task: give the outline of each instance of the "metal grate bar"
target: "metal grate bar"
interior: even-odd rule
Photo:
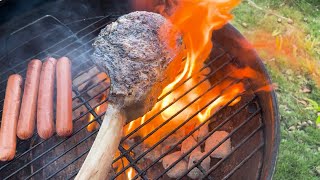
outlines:
[[[263,146],[264,148],[264,143],[262,143],[257,147],[244,159],[231,171],[222,179],[225,180],[229,178],[242,166],[251,158],[254,157],[252,156],[256,154],[256,152],[258,152]]]
[[[67,180],[69,180],[76,176],[80,169],[77,170],[77,171],[70,176]]]
[[[80,94],[75,96],[75,97],[72,98],[72,100],[73,100],[80,97],[81,96],[91,90],[98,86],[103,82],[107,80],[109,78],[105,78],[103,79],[97,83],[88,87],[83,88],[86,90],[84,91],[80,91]],[[100,92],[102,92],[107,90],[111,87],[109,86],[102,91]],[[100,94],[99,92],[98,94]]]
[[[91,148],[89,147],[86,151],[76,158],[71,162],[67,165],[65,166],[60,170],[56,173],[55,173],[48,178],[49,179],[53,178],[54,174],[55,176],[56,174],[64,169],[69,165],[73,163],[81,158],[83,157],[81,156],[83,156],[89,152]],[[80,169],[76,170],[78,171],[74,171],[76,172],[72,174],[68,179],[71,179],[76,176],[78,172]],[[143,175],[143,173],[139,168],[139,170]],[[143,176],[143,178],[147,178],[148,179],[146,176]],[[133,160],[129,155],[128,158],[129,156],[131,160]],[[123,148],[120,144],[119,148],[121,147]],[[129,161],[127,158],[126,159]]]
[[[67,23],[64,24],[67,26],[69,26],[73,24],[79,23],[85,21],[91,20],[98,19],[96,22],[100,21],[98,20],[106,17],[109,17],[110,19],[113,18],[112,15],[105,15],[103,16],[99,16],[91,17],[87,18],[74,21]]]
[[[46,154],[52,150],[65,142],[71,138],[76,134],[77,134],[81,131],[88,126],[88,124],[92,123],[93,121],[89,123],[84,126],[83,125],[80,129],[73,133],[72,134],[71,136],[66,138],[53,146],[41,154],[37,157],[32,159],[32,160],[21,167],[13,173],[7,177],[6,176],[5,180],[8,179],[23,169],[37,160],[41,157]]]
[[[54,162],[59,159],[66,154],[77,147],[77,146],[81,144],[88,139],[94,135],[97,131],[96,129],[95,131],[86,137],[84,138],[76,144],[70,148],[66,151],[61,154],[53,159],[54,160],[49,161],[48,163],[44,165],[40,168],[34,172],[29,176],[25,179],[29,179],[41,171],[48,166]],[[95,121],[90,121],[92,122],[87,123],[86,127],[93,122]]]
[[[19,63],[12,67],[12,68],[19,67],[17,66],[21,65],[27,61],[32,59],[47,51],[63,42],[64,42],[70,38],[71,38],[77,35],[76,34],[80,33],[88,28],[92,26],[100,21],[110,17],[111,16],[105,16],[105,18],[103,18],[83,28],[76,32],[72,35],[67,37],[68,38],[62,39],[62,40],[58,42],[46,49],[31,57],[26,59],[25,61],[21,61],[21,63]],[[92,31],[91,31],[79,39],[83,39],[83,38],[98,30],[102,27],[106,26],[106,24],[110,22],[110,20],[106,23],[105,23],[101,26],[100,26]],[[74,43],[74,42],[67,44],[66,46],[62,47],[57,51],[55,53],[59,52],[59,51],[63,50],[67,47],[68,47]],[[1,72],[1,76],[9,71],[11,69],[8,69],[8,70],[2,73]]]
[[[76,158],[69,163],[64,166],[64,167],[60,169],[56,172],[45,179],[50,179],[54,177],[56,175],[62,171],[70,165],[72,164],[81,158],[90,151],[91,147],[89,147],[89,148]],[[74,174],[71,178],[75,176],[76,175],[79,170],[77,170],[75,175]],[[97,129],[96,131],[98,131]]]
[[[79,156],[73,160],[68,164],[64,166],[64,167],[60,169],[56,172],[48,177],[47,179],[51,179],[52,178],[57,174],[66,168],[70,165],[73,164],[73,163],[81,158],[90,151],[91,148],[89,147],[88,149]],[[140,169],[140,168],[135,165],[134,164],[134,168],[137,172],[142,173],[143,173]],[[123,152],[126,151],[120,144],[119,148],[119,152],[120,150],[123,154]],[[134,160],[129,156],[124,157],[130,162],[131,162]],[[144,179],[148,179],[145,175],[141,177]],[[99,130],[94,131],[96,132]],[[75,173],[74,177],[76,175]],[[71,179],[73,177],[72,175]]]
[[[240,142],[242,143],[240,143],[234,148],[232,150],[226,157],[222,158],[219,162],[209,169],[209,170],[204,177],[204,178],[210,174],[223,162],[228,158],[229,158],[232,153],[233,153],[238,149],[246,142],[252,137],[259,131],[260,131],[263,126],[264,125],[260,125],[260,126],[250,133],[250,135],[249,135]],[[209,155],[214,151],[211,150]],[[261,110],[262,109],[258,110],[261,111]]]
[[[77,85],[78,87],[90,81],[94,78],[101,73],[103,72],[98,72],[93,75],[89,77],[83,81],[78,83]],[[95,66],[91,66],[93,67],[89,67],[88,69],[84,69],[84,71],[83,71],[75,76],[74,78],[73,76],[73,80],[75,80],[85,73],[89,72],[91,69],[95,68]],[[90,61],[85,61],[88,62]]]
[[[76,119],[72,121],[75,122],[77,121],[89,113],[90,113],[90,111],[86,111],[86,113],[84,113],[78,117],[76,118],[74,118]],[[94,108],[95,108],[103,104],[104,102],[105,104],[108,100],[108,98],[106,98],[106,99],[102,101],[93,107]]]
[[[149,119],[139,126],[134,130],[123,138],[122,138],[121,142],[122,142],[135,133],[147,124],[153,120],[153,119],[164,111],[176,102],[182,98],[187,94],[197,87],[202,83],[209,79],[211,77],[217,72],[228,65],[232,60],[225,63],[215,71],[214,71],[208,75],[207,76],[207,77],[203,79],[203,80],[199,82],[187,91],[180,96],[173,102],[169,104],[165,107],[162,109],[157,113],[151,117]],[[233,72],[230,72],[227,74],[217,82],[213,85],[212,84],[212,88],[213,88],[227,78]],[[176,88],[173,90],[175,90],[180,87],[181,87],[181,85],[188,81],[186,80],[180,85]],[[167,94],[163,96],[163,98],[160,98],[159,101],[161,100],[166,96],[170,94],[171,93],[167,93]],[[188,78],[189,80],[191,79],[189,78]]]
[[[91,66],[93,67],[89,67],[89,68],[82,71],[76,75],[73,79],[76,79],[82,75],[86,73],[95,67],[96,66]],[[96,74],[82,82],[80,83],[83,84],[91,80],[91,78],[92,78],[100,73],[96,73]],[[90,61],[85,61],[88,62]]]
[[[207,104],[192,115],[185,121],[172,131],[165,137],[163,138],[159,141],[153,146],[151,147],[146,151],[138,157],[135,159],[135,163],[161,143],[166,140],[169,136],[173,134],[180,128],[185,124],[188,122],[200,112],[206,108],[217,99],[220,97],[223,92],[231,86],[232,86],[233,83],[232,84],[221,91],[221,92],[217,97],[212,100]],[[192,104],[199,98],[203,96],[206,92],[205,92],[194,100],[194,101],[191,102],[181,110],[176,113],[160,125],[152,131],[147,135],[140,140],[135,144],[129,148],[129,152],[130,151],[134,148],[140,144],[146,139],[149,137],[166,124],[171,120],[177,115],[183,111],[184,109],[188,107]],[[128,168],[128,165],[127,167],[120,171],[119,174],[122,170],[123,173],[123,170]],[[236,83],[239,81],[237,81],[233,82]],[[218,109],[221,110],[222,108]],[[122,155],[118,156],[121,157]],[[231,100],[230,104],[232,102]]]
[[[236,128],[231,132],[223,139],[213,148],[208,152],[196,163],[179,178],[177,179],[180,179],[185,176],[194,168],[198,165],[200,165],[202,161],[206,158],[221,145],[236,132],[245,125],[257,115],[261,110],[262,109],[258,109],[257,111],[250,116],[244,121]],[[213,130],[201,140],[203,142],[210,137],[213,133],[217,131],[218,128],[216,128]],[[248,140],[243,140],[239,143],[237,147],[240,146]],[[183,156],[184,158],[187,154],[192,152],[192,150],[190,150],[185,154]],[[166,169],[164,173],[168,172],[166,171],[173,167],[169,166],[168,169]],[[225,158],[230,156],[231,152],[230,154],[226,155],[226,157]],[[231,151],[233,152],[237,149],[235,148]],[[258,129],[256,130],[260,130],[261,126],[261,124]],[[214,167],[221,162],[220,160]],[[175,161],[178,163],[180,160]],[[192,148],[194,151],[195,147],[194,146],[194,149]],[[255,132],[254,130],[253,132]],[[159,177],[161,177],[160,175]]]
[[[200,165],[195,166],[198,168],[203,175],[206,173],[205,169]],[[210,176],[208,176],[207,179],[209,180],[213,180],[215,179]]]
[[[166,124],[176,116],[182,112],[188,107],[198,100],[205,94],[207,93],[223,81],[228,77],[228,74],[221,79],[213,85],[207,90],[202,94],[196,98],[188,104],[182,109],[177,112],[162,124],[155,129],[153,131],[143,138],[137,143],[131,147],[130,146],[130,151],[134,148],[141,143],[159,129]],[[167,106],[154,115],[150,118],[143,124],[142,125],[144,125],[148,122],[149,122],[161,113],[166,109],[176,102],[186,94],[188,93],[188,91],[181,96],[175,101],[171,103]],[[142,126],[140,125],[140,126],[133,131],[137,132],[138,131],[137,129]],[[218,97],[218,95],[215,99],[210,102],[211,103],[215,101]],[[117,158],[113,161],[115,162],[119,159]],[[194,87],[193,86],[189,92],[194,88]],[[209,106],[208,104],[207,106]]]
[[[225,54],[226,56],[226,52],[224,52],[222,53],[206,64],[204,64],[204,65],[198,72],[194,74],[190,77],[189,77],[183,81],[177,86],[173,88],[168,92],[159,98],[159,100],[161,100],[174,91],[180,87],[189,80],[193,77],[198,74],[205,69],[209,67],[210,67],[211,64],[215,62],[219,59],[223,57]],[[213,72],[217,72],[219,70],[223,67],[227,65],[229,63],[224,63],[223,65]],[[235,60],[235,58],[231,58],[228,62],[230,63],[230,62]]]
[[[76,59],[84,55],[85,55],[91,51],[93,49],[88,49],[87,51],[83,52],[78,55],[77,55],[70,59],[71,61],[71,62],[75,60],[73,59]],[[73,71],[76,71],[74,72],[78,71],[78,68],[82,67],[80,66],[87,64],[85,63],[89,63],[89,61],[85,61],[81,63],[80,63],[75,66],[73,66]],[[70,54],[76,51],[71,51],[65,55],[64,56],[72,55]]]
[[[105,88],[95,95],[86,100],[81,96],[80,96],[80,92],[78,91],[79,92],[75,92],[76,96],[79,96],[78,99],[79,99],[83,102],[82,103],[73,108],[72,111],[73,111],[84,105],[88,108],[86,109],[89,109],[89,112],[93,111],[94,109],[91,108],[89,104],[88,103],[88,102],[97,97],[110,88],[110,86],[109,86]],[[86,104],[89,105],[89,106],[86,106]],[[108,98],[109,97],[105,98],[108,99]]]
[[[14,73],[18,72],[17,71],[15,68],[11,68],[11,63],[10,65],[9,61],[7,61],[7,65],[1,60],[0,60],[3,65],[4,63],[4,66],[6,66],[10,67],[10,70],[8,72],[10,71]],[[3,58],[0,59],[2,59],[9,56],[9,54],[6,50],[4,57],[3,55]],[[3,48],[7,49],[8,48],[8,44],[6,43],[5,43],[5,47]],[[9,37],[6,37],[6,42],[8,41]],[[1,74],[0,77],[2,76]]]
[[[130,147],[130,151],[131,150],[140,144],[146,139],[149,137],[162,127],[169,122],[175,117],[182,112],[187,108],[198,100],[205,94],[209,92],[216,86],[212,86],[212,87],[208,89],[208,90],[198,97],[192,101],[183,108],[177,112],[169,118],[166,121],[156,128],[134,145]],[[223,92],[233,85],[239,82],[240,81],[236,81],[232,83],[229,86],[222,90],[220,94],[215,98],[196,112],[185,121],[184,124],[185,124],[199,113],[206,108],[212,103],[218,99],[222,94]],[[177,126],[179,127],[181,126]],[[176,128],[178,129],[180,128]]]
[[[144,137],[138,142],[129,148],[130,151],[140,144],[146,139],[149,137],[162,127],[173,119],[173,118],[179,114],[196,101],[198,100],[196,99],[195,100],[186,105],[185,107],[176,113],[160,125],[152,131],[147,135]],[[143,155],[143,156],[149,152],[171,135],[181,127],[188,122],[200,112],[210,105],[213,102],[217,99],[218,99],[219,95],[218,97],[214,99],[207,104],[191,116],[185,121],[180,125],[173,131],[164,138],[159,141],[155,146],[155,147],[151,148],[141,155]],[[223,93],[228,87],[232,86],[232,84],[222,91],[220,92]],[[139,155],[138,159],[136,159],[137,161],[141,158]],[[203,94],[198,97],[197,98],[199,98],[204,95]],[[120,156],[121,158],[121,155],[117,158],[116,158],[117,160]],[[204,94],[207,93],[206,91]],[[116,161],[115,159],[114,163]],[[210,91],[209,89],[208,92]]]
[[[145,180],[148,180],[149,179],[137,165],[136,163],[133,163],[134,161],[131,156],[127,154],[128,151],[124,149],[122,145],[120,143],[119,148],[119,152],[120,150],[121,154],[126,154],[124,155],[127,160],[128,160],[131,165],[132,163],[132,167],[139,173],[141,173],[141,176],[139,176]]]
[[[45,32],[32,37],[30,40],[24,42],[24,43],[17,46],[15,48],[8,52],[7,47],[7,43],[11,36],[12,36],[20,31],[21,31],[39,22],[44,19],[49,18],[51,18],[58,23],[69,30],[70,32],[71,30],[67,27],[60,21],[56,18],[50,15],[46,15],[42,17],[22,27],[18,29],[11,33],[10,34],[7,38],[6,36],[6,41],[5,46],[7,54],[13,53],[12,52],[20,47],[22,47],[28,43],[29,42],[37,38],[38,37],[43,36],[43,34],[50,34],[48,33],[54,30],[58,28],[56,28],[52,29]],[[7,56],[4,56],[0,58],[2,59],[6,57]],[[14,67],[16,67],[15,65]]]
[[[210,121],[212,118],[216,116],[216,114],[214,114],[200,124],[199,126],[195,128],[184,137],[171,147],[168,151],[163,154],[158,158],[151,164],[146,168],[145,169],[146,171],[152,167],[154,165],[160,160],[167,155],[175,148],[185,140],[189,137],[195,132],[200,129],[203,125]],[[239,113],[246,107],[251,103],[253,102],[256,97],[253,97],[253,98],[238,109],[233,114],[229,116],[222,122],[210,132],[212,132],[212,134],[219,129],[228,122],[236,115]],[[206,138],[205,136],[204,140],[199,141],[196,145],[189,150],[186,154],[190,153],[198,146],[205,142]],[[223,107],[216,112],[218,112],[228,106],[232,101],[238,97],[236,97],[233,99]],[[207,138],[211,136],[209,134]],[[180,161],[179,159],[176,161]]]
[[[101,119],[96,113],[89,103],[87,103],[91,100],[86,100],[81,96],[77,99],[80,99],[88,110],[94,117],[95,118],[96,118],[98,123],[101,125],[102,121]],[[73,86],[72,88],[76,95],[78,95],[81,93],[79,92],[77,87]],[[94,98],[89,98],[92,99]],[[107,97],[106,99],[108,99]]]

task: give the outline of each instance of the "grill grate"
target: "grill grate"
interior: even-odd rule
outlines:
[[[61,177],[65,179],[72,179],[77,173],[89,150],[98,130],[91,132],[86,131],[87,126],[95,122],[101,124],[101,119],[104,114],[97,114],[94,109],[107,102],[107,98],[100,102],[95,101],[109,89],[109,85],[101,86],[108,78],[96,79],[101,72],[95,66],[89,56],[92,52],[91,44],[101,29],[114,20],[117,16],[113,15],[82,20],[65,25],[53,16],[46,16],[11,34],[8,39],[7,54],[1,58],[0,62],[9,67],[0,73],[3,78],[0,82],[1,110],[3,102],[6,80],[9,75],[13,73],[25,74],[27,63],[33,58],[43,59],[48,56],[58,57],[69,56],[73,64],[72,70],[74,83],[72,88],[73,92],[74,114],[73,120],[75,125],[74,133],[69,138],[61,138],[56,135],[47,140],[40,140],[36,133],[29,141],[18,141],[17,155],[13,161],[0,163],[0,179],[14,179],[18,177],[25,179],[55,179]],[[263,129],[264,125],[261,116],[261,109],[259,105],[259,100],[252,90],[248,80],[236,80],[220,92],[222,93],[235,84],[241,81],[246,85],[246,90],[217,110],[215,114],[204,121],[183,137],[176,141],[168,150],[146,165],[143,162],[145,157],[156,150],[159,145],[164,143],[180,129],[184,127],[199,113],[219,97],[214,98],[170,132],[139,154],[133,152],[144,144],[142,143],[166,125],[176,116],[203,96],[201,95],[149,133],[128,147],[129,141],[134,138],[135,134],[181,98],[207,80],[218,79],[210,83],[212,87],[203,94],[207,93],[212,89],[227,79],[232,72],[229,68],[231,64],[237,66],[237,60],[217,44],[215,44],[211,56],[204,67],[200,70],[199,74],[209,66],[212,71],[204,79],[192,87],[173,102],[169,104],[123,138],[119,147],[120,155],[114,159],[114,163],[125,159],[128,163],[111,178],[118,178],[126,173],[130,167],[134,169],[133,179],[154,179],[169,178],[165,173],[187,156],[196,148],[203,145],[206,139],[219,129],[228,130],[229,135],[201,159],[179,179],[185,178],[190,171],[196,167],[202,172],[204,179],[231,179],[235,177],[240,168],[244,168],[250,161],[257,164],[257,179],[263,163],[258,163],[262,160],[264,143]],[[167,169],[163,169],[159,164],[162,159],[179,147],[183,141],[195,133],[209,121],[212,128],[210,132],[190,150],[182,156]],[[211,163],[211,167],[207,172],[200,163],[229,138],[232,139],[233,150],[223,159],[217,159]],[[41,26],[47,29],[40,29],[41,33],[28,39],[24,39],[16,45],[14,40]],[[232,107],[227,106],[240,96],[242,97],[241,102]],[[85,121],[90,113],[95,119],[91,122]],[[78,83],[74,82],[82,76],[87,77]],[[155,168],[161,170],[156,174],[151,173]],[[77,32],[73,32],[71,27],[77,25]],[[25,53],[31,47],[36,50]],[[89,76],[85,75],[90,71],[95,71]],[[167,92],[160,100],[172,92]],[[43,45],[43,41],[52,43]],[[75,113],[83,108],[80,114]],[[183,82],[187,82],[190,78]]]

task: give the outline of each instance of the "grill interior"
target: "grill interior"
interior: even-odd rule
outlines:
[[[108,98],[100,102],[101,97],[105,95],[109,87],[105,80],[97,77],[101,73],[90,59],[92,51],[91,45],[100,30],[119,16],[114,14],[105,16],[86,19],[66,24],[51,16],[46,16],[12,33],[7,39],[6,54],[1,58],[0,77],[0,107],[2,115],[2,109],[7,78],[10,74],[17,73],[25,76],[27,64],[32,58],[44,59],[49,56],[56,57],[67,56],[72,60],[73,90],[73,109],[74,133],[69,138],[62,138],[55,135],[47,140],[43,140],[35,133],[31,139],[17,142],[17,153],[13,161],[0,163],[0,179],[70,179],[74,178],[81,166],[92,144],[98,130],[89,133],[85,128],[90,124],[97,121],[100,125],[104,114],[97,114],[93,109],[107,102]],[[122,139],[119,149],[120,154],[115,158],[114,163],[120,162],[123,167],[115,173],[110,174],[110,178],[122,179],[128,172],[129,168],[133,168],[133,179],[170,179],[165,173],[186,156],[197,147],[190,149],[188,153],[181,157],[167,169],[162,168],[161,160],[167,155],[179,149],[181,143],[208,122],[210,131],[203,140],[198,142],[197,146],[203,147],[203,142],[215,132],[220,129],[229,132],[229,136],[223,139],[219,146],[230,137],[232,144],[232,151],[225,158],[219,159],[211,158],[211,167],[207,172],[201,165],[201,161],[210,155],[217,147],[214,147],[210,152],[192,167],[197,167],[202,173],[202,178],[209,179],[260,179],[263,162],[265,141],[264,122],[260,100],[254,91],[249,80],[242,80],[246,86],[246,91],[241,94],[242,100],[234,106],[228,106],[234,99],[224,106],[219,108],[216,113],[194,129],[173,143],[169,140],[180,129],[185,127],[198,112],[194,113],[171,132],[167,132],[166,136],[146,148],[143,142],[172,120],[175,115],[166,121],[144,137],[136,137],[135,133],[141,129],[147,124],[152,122],[155,117],[146,119],[144,123]],[[231,71],[230,66],[240,66],[238,59],[225,50],[219,43],[214,41],[214,47],[205,67],[201,71],[210,66],[211,72],[206,77],[211,83],[212,89],[227,79]],[[170,147],[164,152],[156,155],[158,146],[169,143]],[[88,123],[87,119],[90,114],[94,116],[94,122]],[[179,179],[188,179],[187,175],[191,168]],[[146,156],[154,156],[153,161],[148,161]],[[207,103],[199,112],[211,104]],[[231,85],[221,91],[223,94]],[[196,87],[190,87],[190,91]],[[237,83],[236,79],[233,83]]]

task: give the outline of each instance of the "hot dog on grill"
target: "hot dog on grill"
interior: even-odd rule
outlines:
[[[73,127],[72,116],[72,88],[71,67],[71,61],[66,57],[61,57],[57,62],[56,72],[57,90],[57,97],[56,118],[56,131],[59,136],[68,136],[72,134]]]
[[[42,62],[37,59],[33,59],[28,65],[28,66],[25,83],[20,112],[17,128],[17,135],[19,138],[24,140],[29,138],[33,135],[35,124],[36,113],[37,101],[39,82],[41,70]]]
[[[53,135],[54,131],[53,112],[53,101],[54,93],[55,77],[56,59],[52,58],[49,58],[43,63],[40,77],[39,88],[38,96],[37,115],[37,131],[40,137],[44,139],[48,139],[49,138]]]
[[[0,133],[0,160],[2,161],[6,161],[11,160],[14,158],[16,150],[16,131],[19,112],[21,99],[22,84],[23,80],[21,76],[17,74],[10,76],[7,83],[6,91],[3,109],[2,115],[2,119]]]

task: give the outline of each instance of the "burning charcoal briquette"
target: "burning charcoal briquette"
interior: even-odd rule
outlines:
[[[202,140],[209,132],[209,122],[206,123],[202,126],[200,127],[197,138],[198,138],[198,141]]]
[[[206,140],[205,145],[205,152],[209,152],[211,150],[223,140],[229,134],[225,131],[219,131],[215,132]],[[231,152],[231,141],[229,137],[224,143],[223,143],[216,149],[211,153],[211,157],[216,158],[222,158],[226,156],[227,154]]]
[[[188,164],[188,169],[192,169],[190,168],[199,161],[206,153],[203,153],[199,151],[193,151],[190,156]],[[202,172],[196,167],[195,167],[188,173],[188,177],[190,177],[192,179],[198,179],[202,174]],[[200,164],[206,172],[207,171],[208,171],[210,167],[210,158],[209,156],[203,160]]]
[[[191,136],[189,137],[182,142],[181,148],[181,152],[182,154],[186,153],[195,146],[196,146],[197,143],[193,136]],[[200,151],[200,146],[198,146],[191,152],[196,151]]]
[[[187,162],[185,160],[181,160],[166,173],[170,178],[177,178],[181,176],[186,172],[187,168]],[[174,162],[180,158],[182,154],[181,151],[177,151],[164,157],[162,163],[162,164],[165,169],[169,168]]]

